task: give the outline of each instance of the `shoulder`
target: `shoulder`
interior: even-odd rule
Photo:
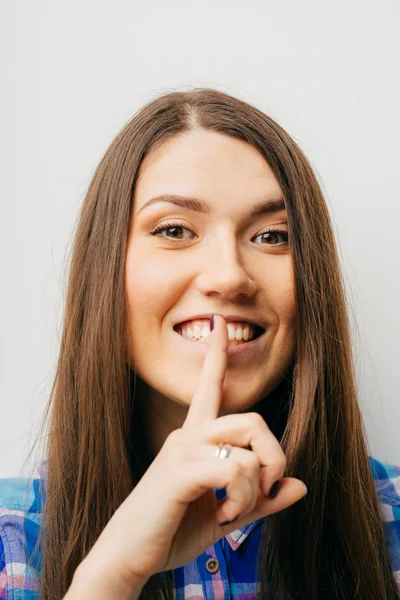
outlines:
[[[44,481],[39,478],[8,478],[0,480],[0,598],[7,597],[11,591],[18,595],[21,591],[30,592],[29,599],[37,598],[39,577],[41,568],[40,549],[35,547],[38,540],[43,503],[45,498]]]
[[[393,464],[385,463],[379,461],[373,457],[369,457],[372,474],[374,479],[378,497],[380,503],[393,507],[396,520],[400,521],[400,467]]]
[[[372,472],[376,488],[383,524],[388,553],[394,576],[398,586],[398,593],[400,598],[400,467],[395,465],[381,462],[376,459],[369,457]]]

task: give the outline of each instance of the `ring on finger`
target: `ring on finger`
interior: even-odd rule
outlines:
[[[232,445],[225,443],[219,443],[215,456],[218,458],[223,459],[228,458],[232,450]]]
[[[232,450],[232,446],[229,444],[219,443],[218,447],[215,454],[215,458],[223,459],[228,458]],[[227,493],[226,488],[219,488],[221,489],[214,488],[214,494],[218,500],[224,500],[228,497]]]

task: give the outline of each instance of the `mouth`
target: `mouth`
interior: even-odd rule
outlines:
[[[227,321],[228,334],[229,340],[228,347],[248,344],[261,336],[266,331],[263,327],[247,321]],[[186,321],[176,324],[173,328],[177,333],[188,340],[208,344],[208,340],[210,333],[209,322],[209,318],[197,318],[197,319]]]

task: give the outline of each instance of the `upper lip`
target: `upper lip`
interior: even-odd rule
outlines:
[[[188,317],[182,319],[176,323],[175,327],[186,321],[193,321],[198,319],[202,319],[211,318],[212,314],[220,315],[228,322],[246,322],[255,326],[264,329],[263,325],[252,319],[244,315],[225,315],[219,312],[213,313],[204,313]]]

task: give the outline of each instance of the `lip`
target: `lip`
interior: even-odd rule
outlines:
[[[264,342],[264,337],[267,330],[264,329],[264,331],[261,335],[254,339],[245,343],[237,345],[228,346],[227,353],[228,357],[238,357],[255,351],[258,352],[257,345]],[[200,342],[195,340],[186,338],[179,333],[174,329],[173,332],[186,344],[186,348],[193,348],[197,347],[199,351],[202,351],[205,355],[208,350],[208,343],[204,342]]]

